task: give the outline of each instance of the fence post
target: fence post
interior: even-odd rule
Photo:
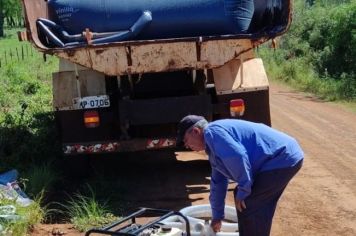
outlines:
[[[17,60],[20,61],[18,49],[16,46],[16,50]]]
[[[11,48],[10,51],[10,60],[12,63],[13,58],[12,60],[13,54]]]
[[[24,60],[24,47],[25,46],[21,45],[21,52],[22,60]]]

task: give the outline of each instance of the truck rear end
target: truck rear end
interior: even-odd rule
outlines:
[[[160,27],[160,24],[149,23],[149,26],[142,26],[140,32],[133,34],[137,25],[142,23],[142,16],[138,15],[130,30],[107,33],[101,33],[101,38],[95,39],[96,32],[90,31],[90,22],[80,35],[73,29],[72,34],[81,39],[77,41],[70,41],[49,28],[58,29],[58,26],[45,19],[51,18],[51,10],[48,2],[41,0],[23,0],[26,17],[27,37],[40,52],[60,57],[59,69],[53,76],[53,105],[65,155],[92,153],[121,152],[175,147],[176,126],[182,117],[189,114],[201,115],[210,120],[229,118],[243,119],[271,125],[269,103],[269,84],[262,60],[255,57],[253,49],[268,40],[284,33],[290,24],[290,2],[285,0],[277,4],[272,1],[254,1],[253,16],[246,29],[238,33],[230,34],[212,35],[201,33],[196,34],[190,28],[182,38],[168,27],[160,37],[152,27]],[[57,9],[64,18],[75,12],[75,8],[66,8],[62,6]],[[152,23],[155,18],[155,12],[161,10],[153,8],[151,15]],[[184,22],[176,27],[185,30]],[[133,1],[139,5],[141,1]],[[111,1],[104,1],[108,5]],[[188,0],[183,4],[190,4]]]

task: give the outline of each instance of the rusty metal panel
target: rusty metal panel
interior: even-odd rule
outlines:
[[[83,66],[108,75],[114,76],[118,75],[127,74],[128,66],[128,59],[126,55],[126,47],[108,47],[102,48],[98,47],[92,48],[79,48],[75,50],[57,51],[56,55],[60,57]]]
[[[38,37],[38,34],[36,24],[36,20],[39,18],[48,18],[47,9],[47,5],[46,1],[36,0],[38,1],[30,0],[22,0],[23,10],[24,8],[26,30],[28,35],[27,34],[27,38],[32,40],[35,46],[41,51],[45,50],[46,48],[40,41]]]
[[[197,59],[196,42],[176,42],[174,43],[150,44],[145,45],[131,46],[131,58],[132,62],[131,71],[133,73],[141,73],[152,72],[169,71],[182,69],[187,68],[195,68]]]
[[[221,66],[233,59],[238,57],[241,53],[246,52],[252,49],[253,47],[251,40],[247,39],[230,39],[228,40],[220,40],[206,41],[201,43],[201,60],[207,68],[212,68],[216,67]]]
[[[60,58],[59,63],[59,72],[70,71],[72,72],[78,70],[76,71],[88,70],[88,68],[73,63],[68,60]]]
[[[128,74],[135,74],[153,72],[171,71],[185,69],[196,69],[215,68],[223,65],[236,58],[242,54],[250,51],[253,47],[251,40],[247,39],[231,39],[227,40],[215,40],[198,43],[194,41],[190,42],[168,42],[133,45],[134,46],[122,46],[90,47],[53,51],[57,56],[91,69],[112,76]]]

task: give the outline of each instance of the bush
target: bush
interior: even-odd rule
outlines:
[[[57,177],[57,169],[50,169],[48,164],[43,163],[51,163],[60,156],[61,151],[57,139],[57,133],[55,127],[54,116],[52,112],[51,74],[56,68],[58,64],[58,59],[51,57],[48,58],[47,62],[43,62],[41,54],[34,51],[23,61],[6,59],[8,63],[4,64],[4,51],[13,50],[22,46],[17,39],[16,30],[7,31],[6,38],[0,38],[0,54],[2,62],[0,69],[0,158],[1,162],[0,173],[12,169],[17,169],[21,175],[27,179],[24,191],[29,194],[32,199],[35,199],[35,203],[26,208],[17,206],[17,214],[23,216],[21,221],[2,223],[6,231],[6,235],[26,235],[33,225],[42,221],[47,213],[46,206],[41,206],[43,194],[52,187]],[[15,204],[1,199],[0,205]]]
[[[95,227],[99,227],[108,224],[117,219],[114,215],[109,212],[105,204],[101,204],[96,200],[94,191],[89,187],[92,196],[85,196],[81,194],[77,193],[73,198],[71,196],[67,205],[62,205],[66,209],[73,224],[76,229],[83,232]]]
[[[297,1],[291,28],[280,40],[280,48],[273,52],[265,46],[259,53],[267,66],[267,71],[270,77],[291,83],[304,90],[318,94],[320,97],[331,100],[356,100],[356,76],[356,27],[356,2],[337,4],[332,1],[325,1],[321,4],[313,5],[308,7],[301,1]]]

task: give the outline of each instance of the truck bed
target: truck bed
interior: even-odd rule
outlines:
[[[42,0],[22,0],[24,5],[27,37],[35,46],[40,51],[44,53],[54,55],[72,62],[111,76],[117,76],[131,74],[136,74],[154,72],[173,71],[185,69],[210,69],[219,67],[236,58],[268,40],[284,33],[287,29],[291,21],[290,12],[290,0],[282,0],[283,4],[282,15],[273,23],[267,27],[261,23],[265,21],[264,16],[265,12],[258,12],[259,1],[255,0],[256,13],[254,16],[252,24],[253,28],[250,33],[239,35],[228,35],[182,38],[129,41],[110,43],[95,45],[89,45],[70,48],[49,48],[44,45],[39,38],[35,21],[39,18],[48,18],[46,1]]]

